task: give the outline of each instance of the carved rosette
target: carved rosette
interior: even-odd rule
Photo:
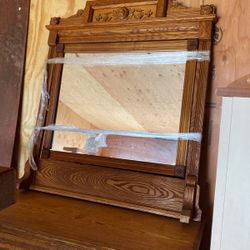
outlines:
[[[104,13],[100,13],[97,17],[96,15],[95,21],[100,22],[106,22],[124,20],[133,20],[131,19],[139,20],[146,19],[152,17],[154,14],[155,13],[151,10],[145,10],[140,8],[122,7],[120,8],[114,9],[113,11]]]
[[[216,9],[215,5],[202,5],[200,10],[200,14],[203,15],[217,14],[216,13]]]
[[[58,25],[60,23],[61,19],[60,17],[52,17],[50,21],[50,24],[53,25]]]

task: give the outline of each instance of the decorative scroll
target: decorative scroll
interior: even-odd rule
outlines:
[[[124,20],[129,20],[133,19],[138,20],[146,19],[154,16],[154,11],[150,9],[144,10],[146,9],[138,8],[126,7],[123,7],[115,9],[113,11],[101,13],[95,17],[95,21],[100,22],[106,22]]]

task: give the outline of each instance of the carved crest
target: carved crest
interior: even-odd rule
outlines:
[[[101,13],[94,19],[98,22],[106,22],[124,20],[129,20],[133,19],[140,20],[152,17],[154,14],[154,13],[151,9],[147,10],[141,8],[137,8],[127,7],[123,6],[125,7],[118,8],[113,10],[114,11]]]

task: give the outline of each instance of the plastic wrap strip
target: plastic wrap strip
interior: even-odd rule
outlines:
[[[35,128],[31,139],[31,143],[33,146],[30,151],[30,159],[29,157],[30,164],[33,170],[37,170],[37,166],[34,159],[33,153],[33,149],[38,136],[40,131],[44,130],[47,131],[70,132],[80,133],[88,136],[87,145],[85,145],[85,149],[91,154],[95,153],[97,147],[103,147],[107,146],[106,143],[106,136],[112,135],[132,137],[151,138],[157,139],[174,140],[188,140],[192,141],[201,142],[202,137],[201,133],[164,133],[142,132],[137,132],[109,130],[105,130],[83,129],[72,126],[60,125],[50,125],[45,127],[37,127]]]
[[[48,64],[64,64],[97,66],[98,65],[142,65],[147,64],[151,65],[156,64],[175,64],[184,63],[189,60],[208,61],[210,60],[210,51],[165,51],[161,52],[159,51],[157,52],[152,52],[148,53],[144,52],[124,53],[87,53],[75,54],[79,57],[69,58],[71,57],[61,58],[54,58],[47,60]]]
[[[38,114],[38,118],[36,123],[36,127],[33,129],[29,143],[28,147],[29,149],[29,163],[33,170],[37,170],[37,166],[33,155],[34,148],[36,144],[40,133],[40,129],[37,128],[39,128],[43,125],[45,112],[48,108],[49,98],[49,94],[47,90],[47,82],[48,76],[46,66],[47,68],[47,63],[44,70],[44,72],[42,86],[41,97],[39,110]]]
[[[130,137],[155,138],[154,139],[176,140],[189,140],[194,141],[201,142],[202,137],[201,133],[166,133],[144,132],[133,132],[129,131],[111,130],[105,130],[87,129],[83,129],[72,126],[62,125],[48,125],[50,126],[42,127],[38,127],[35,129],[42,130],[53,131],[57,131],[74,132],[79,133],[91,136],[104,135],[108,136],[109,135],[125,136]]]

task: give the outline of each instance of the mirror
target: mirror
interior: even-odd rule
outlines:
[[[61,125],[72,126],[90,131],[95,130],[101,130],[108,133],[78,133],[65,131],[61,132],[54,132],[52,150],[91,155],[101,156],[147,162],[174,165],[176,162],[178,141],[165,139],[160,137],[155,138],[154,134],[179,133],[185,71],[186,63],[170,63],[167,52],[151,53],[83,53],[79,54],[69,53],[65,55],[66,61],[64,65],[57,113],[56,124]]]

